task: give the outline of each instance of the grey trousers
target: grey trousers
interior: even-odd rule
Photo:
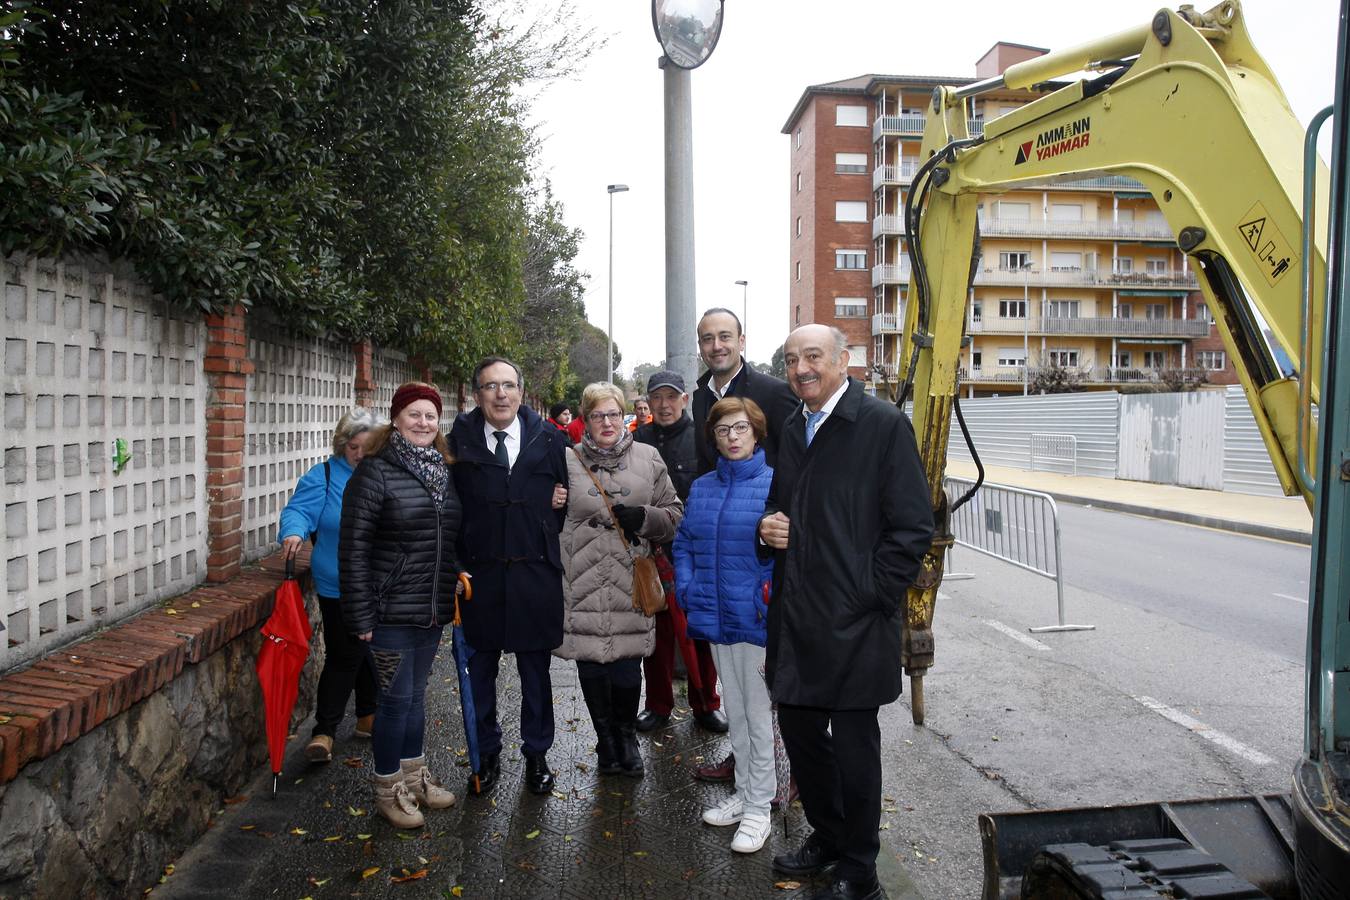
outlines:
[[[747,643],[727,645],[711,644],[723,691],[723,709],[729,719],[729,735],[735,758],[735,784],[746,813],[769,814],[776,787],[773,728],[770,697],[761,671],[765,661],[765,648]]]

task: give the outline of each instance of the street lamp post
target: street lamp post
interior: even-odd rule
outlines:
[[[743,335],[748,335],[748,280],[738,280],[734,283],[743,288],[743,302],[742,331]],[[749,359],[748,346],[748,336],[747,341],[746,358]]]
[[[628,186],[623,184],[609,184],[607,188],[609,199],[609,258],[608,299],[607,358],[606,381],[612,381],[614,368],[613,337],[613,233],[613,197],[615,193],[625,192],[629,190]]]
[[[664,70],[665,194],[666,366],[692,383],[697,375],[698,358],[691,338],[695,330],[695,259],[694,248],[691,83],[690,70],[706,62],[716,46],[723,20],[723,0],[652,0],[652,26],[664,53],[658,64]]]

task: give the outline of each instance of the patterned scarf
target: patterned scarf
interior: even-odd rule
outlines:
[[[430,492],[437,506],[441,505],[445,497],[449,476],[449,470],[442,453],[433,446],[418,447],[409,441],[395,429],[391,434],[389,443],[402,465],[422,482]]]
[[[587,429],[582,432],[582,442],[590,455],[598,460],[607,461],[614,460],[621,456],[634,441],[634,433],[624,430],[616,444],[608,448],[600,448]]]

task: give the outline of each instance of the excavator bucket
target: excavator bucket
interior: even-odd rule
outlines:
[[[1270,794],[1107,807],[985,814],[978,816],[984,855],[983,900],[1013,900],[1025,897],[1103,897],[1101,886],[1140,882],[1155,886],[1158,896],[1257,897],[1298,900],[1293,861],[1293,828],[1288,794]],[[1230,884],[1247,884],[1256,890],[1206,893],[1178,891],[1174,879],[1203,878],[1211,886],[1221,884],[1231,873]]]

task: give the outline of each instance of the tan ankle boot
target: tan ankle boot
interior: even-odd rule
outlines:
[[[355,727],[354,736],[358,738],[368,739],[372,737],[374,720],[375,718],[374,713],[357,718]]]
[[[402,773],[405,785],[422,806],[431,809],[444,809],[453,806],[457,800],[455,794],[443,787],[440,781],[433,776],[425,765],[425,756],[402,761]]]
[[[404,776],[402,772],[386,775],[373,775],[375,806],[380,815],[396,828],[407,829],[422,827],[425,823],[423,815],[419,809],[417,801],[404,782]]]

